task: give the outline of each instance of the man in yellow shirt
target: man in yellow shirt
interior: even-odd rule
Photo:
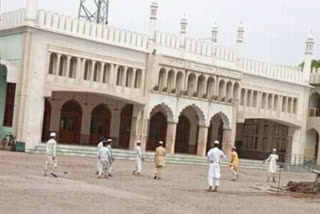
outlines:
[[[236,181],[239,177],[239,173],[238,175],[239,167],[239,160],[238,153],[236,151],[236,147],[234,146],[233,145],[231,155],[230,168],[234,175],[234,178],[231,180]]]
[[[165,163],[166,149],[163,147],[164,145],[163,141],[160,141],[159,144],[160,145],[156,148],[154,161],[155,163],[155,174],[154,179],[161,179],[162,177],[162,173],[164,166],[165,168]]]

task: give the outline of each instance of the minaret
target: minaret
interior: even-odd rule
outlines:
[[[238,28],[237,33],[237,47],[236,45],[237,51],[236,49],[237,53],[237,60],[241,60],[240,59],[242,55],[243,44],[244,38],[244,27],[242,22],[241,22]]]
[[[306,83],[307,82],[309,82],[310,75],[311,71],[311,67],[313,58],[313,54],[314,40],[312,33],[310,32],[307,37],[305,51],[305,57],[303,71]]]
[[[180,34],[185,35],[187,32],[187,19],[185,15],[181,20],[180,25]]]
[[[215,43],[217,43],[218,29],[217,25],[216,24],[215,22],[212,28],[211,35],[211,41]]]
[[[154,40],[155,38],[155,31],[157,16],[158,4],[157,0],[153,0],[151,6],[149,22],[149,35],[148,33],[149,40]]]
[[[27,5],[25,17],[25,22],[27,25],[31,25],[31,26],[35,25],[37,19],[38,7],[38,0],[27,0]]]

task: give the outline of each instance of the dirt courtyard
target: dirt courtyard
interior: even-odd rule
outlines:
[[[257,170],[242,170],[239,181],[231,182],[232,175],[228,168],[223,168],[220,193],[209,193],[204,191],[207,187],[207,168],[203,167],[172,165],[167,165],[164,175],[164,179],[159,181],[152,179],[153,163],[144,163],[143,176],[137,178],[131,174],[135,162],[125,161],[116,161],[112,178],[98,180],[95,175],[95,166],[96,162],[95,158],[72,157],[58,157],[59,163],[57,174],[62,176],[55,178],[51,176],[43,177],[42,167],[45,157],[41,155],[35,155],[5,152],[0,151],[0,213],[31,214],[41,213],[46,214],[79,214],[86,213],[98,214],[102,213],[149,214],[170,214],[174,213],[193,214],[211,213],[220,214],[246,214],[250,213],[299,214],[320,214],[320,202],[315,200],[273,195],[255,190],[251,185],[266,184],[265,172]],[[296,181],[313,181],[315,177],[311,174],[293,173],[284,172],[282,178],[282,184],[286,184],[289,180]],[[63,172],[69,173],[63,176]]]

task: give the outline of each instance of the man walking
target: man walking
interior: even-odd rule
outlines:
[[[46,154],[47,158],[45,162],[44,171],[44,176],[47,176],[48,174],[49,169],[51,169],[52,170],[51,175],[55,176],[53,177],[58,177],[53,173],[56,168],[57,168],[57,164],[56,151],[57,143],[55,139],[56,137],[56,133],[52,132],[51,134],[50,132],[50,138],[47,142],[46,147]]]
[[[99,152],[102,147],[103,149],[103,142],[105,141],[105,137],[101,137],[97,146],[97,157],[96,172],[97,176],[99,173],[99,164],[100,164],[98,156],[99,156]]]
[[[270,178],[271,176],[272,178],[272,180],[275,184],[276,182],[276,178],[275,178],[277,170],[277,162],[279,158],[279,156],[277,154],[277,150],[274,148],[272,152],[268,158],[264,161],[264,163],[266,162],[270,162],[269,165],[268,175],[267,182],[269,182]]]
[[[164,147],[163,146],[163,141],[160,141],[159,144],[160,145],[156,148],[154,161],[155,163],[155,174],[154,179],[162,179],[163,168],[165,167],[165,161],[166,151]]]
[[[137,141],[136,152],[136,168],[133,172],[134,175],[141,175],[142,167],[142,161],[144,161],[144,159],[142,153],[141,145],[141,141]]]
[[[110,153],[110,160],[108,172],[108,176],[112,177],[112,170],[113,164],[115,160],[113,154],[111,144],[112,144],[112,140],[110,137],[107,141],[108,148]]]
[[[230,165],[229,165],[232,172],[233,172],[234,178],[231,180],[236,181],[239,177],[238,171],[239,169],[239,160],[238,153],[236,151],[236,147],[234,146],[232,147],[231,158]]]
[[[108,170],[110,166],[111,160],[111,155],[109,149],[106,147],[108,146],[107,142],[104,141],[103,143],[103,147],[99,150],[98,156],[99,162],[99,169],[98,178],[101,179],[103,175],[106,178],[108,178]]]
[[[208,164],[209,162],[208,179],[208,183],[209,187],[208,192],[217,192],[220,185],[220,179],[221,175],[220,166],[220,160],[223,159],[227,160],[227,159],[224,153],[218,148],[219,144],[219,141],[215,141],[214,144],[214,148],[211,148],[207,154]],[[214,190],[213,188],[213,182],[215,186]]]

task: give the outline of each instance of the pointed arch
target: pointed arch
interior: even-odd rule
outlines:
[[[170,122],[174,122],[174,116],[173,112],[169,106],[164,103],[162,103],[157,105],[152,108],[149,115],[150,115],[150,117],[156,113],[160,111],[161,112],[167,117],[167,121]]]
[[[183,108],[180,112],[180,114],[185,111],[185,110],[189,108],[193,109],[196,113],[198,117],[199,121],[199,125],[202,126],[206,126],[206,119],[205,115],[202,110],[202,109],[197,106],[198,105],[193,104],[191,105],[189,105]]]
[[[175,88],[175,72],[174,70],[170,70],[168,73],[167,86],[168,84],[167,89],[168,87],[168,93],[172,93],[172,92]]]

